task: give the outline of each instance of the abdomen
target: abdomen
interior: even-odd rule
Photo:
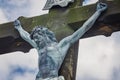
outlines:
[[[41,58],[39,61],[39,70],[40,78],[44,78],[53,77],[57,77],[58,75],[58,71],[57,66],[54,61],[50,56],[47,55],[42,57]]]

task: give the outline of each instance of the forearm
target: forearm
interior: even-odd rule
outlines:
[[[59,44],[57,45],[62,48],[65,47],[67,50],[71,45],[72,44],[79,40],[85,33],[86,32],[93,26],[95,22],[102,12],[106,10],[107,8],[107,4],[103,3],[98,3],[97,5],[96,12],[84,23],[82,27],[81,27],[71,35],[61,40]]]
[[[83,31],[83,33],[88,31],[94,24],[95,22],[98,18],[102,12],[99,10],[98,10],[85,22],[81,28]]]
[[[19,31],[20,35],[22,38],[23,39],[27,42],[29,42],[34,48],[38,48],[37,47],[36,43],[32,40],[31,41],[30,34],[22,28],[20,28],[19,30],[18,28],[18,33]]]
[[[72,43],[73,43],[78,40],[79,40],[79,38],[83,36],[85,33],[86,32],[92,27],[99,16],[100,16],[101,12],[102,11],[98,10],[84,23],[82,27],[81,27],[75,32],[71,35],[71,39],[72,37],[71,42]]]
[[[23,39],[27,42],[28,42],[35,48],[37,48],[37,46],[35,42],[33,42],[35,41],[30,38],[30,34],[22,28],[21,24],[19,20],[15,20],[14,25],[15,28],[19,33],[22,38]]]
[[[24,40],[28,40],[30,38],[30,34],[27,32],[21,27],[22,28],[17,29],[20,34],[20,35]]]

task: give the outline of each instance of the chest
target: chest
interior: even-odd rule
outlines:
[[[39,51],[39,59],[40,63],[45,63],[43,64],[47,63],[45,64],[49,65],[49,63],[53,64],[53,62],[57,65],[63,60],[62,57],[61,52],[59,51],[60,50],[54,47],[48,47],[42,51]]]

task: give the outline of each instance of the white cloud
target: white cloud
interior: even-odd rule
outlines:
[[[95,3],[99,0],[84,0],[83,5],[86,5]]]
[[[113,72],[114,68],[115,69],[119,70],[120,67],[120,58],[119,49],[120,45],[118,41],[119,39],[120,41],[119,35],[120,37],[120,32],[116,33],[115,33],[110,37],[99,36],[85,39],[80,40],[80,45],[79,54],[78,63],[77,76],[78,76],[77,80],[83,79],[85,80],[89,80],[91,78],[95,78],[95,80],[112,80]],[[85,77],[89,77],[88,79],[84,79]],[[120,72],[120,71],[117,71],[119,72]],[[113,80],[115,80],[114,78]]]
[[[26,74],[21,76],[19,75],[14,76],[14,79],[11,80],[35,80],[35,76],[33,74],[27,73]]]
[[[35,77],[37,73],[38,69],[38,65],[37,62],[38,64],[38,59],[37,50],[35,49],[31,49],[29,53],[15,52],[9,54],[1,55],[0,58],[0,76],[1,74],[0,80],[8,80],[8,78],[14,80],[12,79],[17,80],[33,80]],[[22,70],[25,71],[23,75],[16,74],[21,72],[19,72],[19,71],[19,67],[21,71]],[[12,73],[12,71],[16,70],[17,67],[18,69],[17,73]]]
[[[10,21],[8,22],[13,21],[19,17],[21,16],[28,17],[38,16],[44,14],[48,13],[48,10],[43,11],[42,8],[44,7],[46,0],[34,0],[36,1],[32,0],[7,0],[2,3],[2,1],[0,1],[1,2],[0,5],[3,5],[1,6],[0,7],[1,7],[0,12],[0,17],[4,15],[5,16],[1,18],[3,19],[0,19],[1,20],[3,21],[1,22],[0,23],[2,23],[7,20],[6,19],[6,18]],[[4,14],[3,12],[4,10]]]
[[[31,4],[30,12],[29,16],[34,16],[32,15],[38,16],[39,15],[48,13],[48,10],[43,10],[45,11],[42,10],[47,0],[37,0],[33,1],[35,0],[30,0],[30,4],[31,2],[30,6]]]
[[[8,4],[13,5],[20,6],[20,7],[29,2],[29,0],[9,0],[8,3]]]
[[[1,8],[0,9],[0,24],[8,22],[8,21]]]

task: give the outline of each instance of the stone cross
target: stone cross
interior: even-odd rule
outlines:
[[[60,40],[65,37],[71,34],[81,26],[96,10],[96,4],[94,4],[86,6],[81,6],[83,0],[73,0],[75,1],[74,3],[70,3],[67,7],[63,8],[56,6],[58,7],[52,7],[49,12],[49,14],[46,14],[39,16],[29,18],[21,17],[18,19],[21,21],[22,25],[26,31],[30,32],[33,28],[34,26],[41,25],[46,26],[55,33],[58,40]],[[110,36],[113,32],[118,31],[120,31],[120,1],[118,0],[108,0],[110,1],[104,0],[108,5],[108,9],[106,13],[105,11],[105,14],[101,16],[100,17],[95,24],[92,29],[91,29],[81,38],[93,37],[91,36],[101,35]],[[0,24],[0,54],[4,54],[9,52],[18,51],[28,52],[32,47],[22,39],[21,38],[16,30],[14,29],[13,22],[9,22],[11,23]],[[68,54],[66,57],[59,73],[60,74],[64,76],[66,80],[75,80],[76,72],[77,61],[78,49],[78,42],[75,43],[69,50]]]

